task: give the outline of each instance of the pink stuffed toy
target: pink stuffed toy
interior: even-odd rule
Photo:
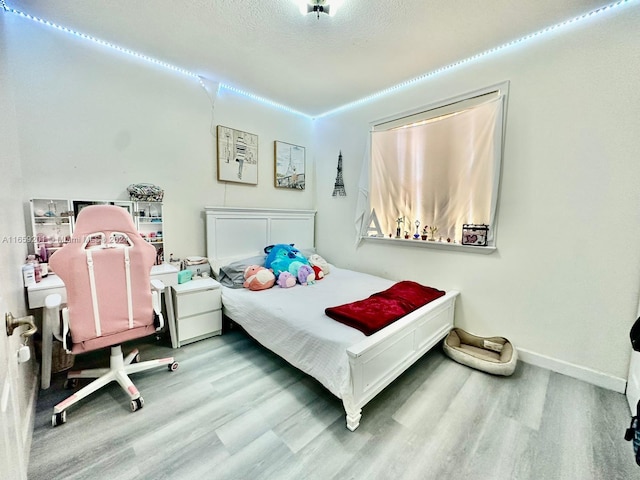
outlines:
[[[278,285],[283,288],[288,288],[292,287],[296,285],[296,277],[295,277],[290,273],[288,271],[284,271],[279,274],[277,282]]]
[[[267,289],[272,287],[275,283],[276,279],[272,271],[257,265],[250,265],[245,269],[244,274],[245,281],[243,285],[244,287],[254,291]]]

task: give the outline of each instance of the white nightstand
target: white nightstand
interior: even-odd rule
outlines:
[[[177,337],[177,347],[222,333],[222,310],[220,284],[211,278],[191,280],[186,283],[173,286],[172,291],[175,310]]]

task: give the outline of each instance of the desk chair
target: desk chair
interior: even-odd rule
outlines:
[[[55,333],[69,353],[79,354],[111,346],[110,367],[69,372],[65,386],[74,385],[78,378],[96,378],[92,382],[54,407],[52,422],[53,427],[66,422],[66,409],[112,381],[117,381],[129,396],[132,412],[142,408],[144,401],[128,374],[163,366],[174,372],[178,365],[172,357],[138,363],[139,355],[137,349],[124,358],[120,343],[153,334],[163,326],[159,297],[164,287],[161,281],[150,281],[150,272],[156,257],[155,248],[140,237],[128,212],[119,206],[97,205],[84,207],[78,215],[71,241],[51,256],[49,261],[53,270],[65,283],[67,294],[67,306],[62,309],[62,327]],[[51,295],[45,303],[53,318],[59,318],[60,295]]]

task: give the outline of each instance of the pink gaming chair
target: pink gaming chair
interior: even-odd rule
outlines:
[[[58,335],[68,353],[78,354],[111,346],[110,368],[70,371],[64,386],[76,383],[78,378],[96,378],[91,383],[55,406],[52,421],[54,427],[66,422],[66,409],[112,381],[117,381],[130,397],[132,412],[142,408],[144,401],[128,374],[166,365],[173,372],[178,366],[173,357],[137,363],[139,356],[137,349],[124,358],[120,343],[153,334],[163,326],[159,297],[164,287],[162,282],[150,279],[150,272],[156,257],[155,248],[140,237],[128,212],[119,206],[96,205],[84,207],[78,215],[71,241],[51,256],[49,262],[53,270],[64,282],[67,294],[67,305],[62,311],[62,335]],[[59,318],[60,299],[47,297],[47,308],[55,310],[53,318]]]

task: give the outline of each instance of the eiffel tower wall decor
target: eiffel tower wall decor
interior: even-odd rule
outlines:
[[[305,190],[305,147],[300,146],[278,141],[274,141],[275,169],[275,174],[274,179],[276,188],[285,188],[301,190]]]
[[[342,165],[342,155],[341,150],[338,157],[337,175],[332,196],[336,197],[337,196],[342,196],[340,197],[346,196],[346,193],[343,180]]]

